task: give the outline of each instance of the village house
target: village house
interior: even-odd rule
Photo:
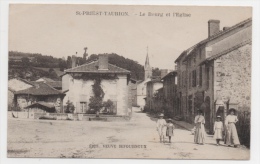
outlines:
[[[26,111],[32,109],[30,110],[37,113],[46,112],[55,112],[59,113],[63,111],[63,109],[62,102],[65,95],[61,92],[50,86],[47,83],[43,82],[30,82],[34,85],[33,86],[26,89],[20,90],[15,92],[14,95],[14,99],[15,105],[14,103],[15,108],[19,109],[19,111]]]
[[[177,71],[171,71],[161,79],[163,83],[163,98],[164,110],[164,114],[168,116],[169,117],[173,117],[180,116],[181,114],[181,112],[178,107],[177,89],[177,81],[176,83],[177,77]]]
[[[8,82],[8,110],[18,110],[15,107],[15,103],[14,98],[15,92],[22,90],[24,90],[30,88],[34,86],[34,84],[28,81],[17,77],[17,78],[10,79]]]
[[[164,113],[166,108],[164,100],[163,85],[162,78],[166,76],[168,73],[168,69],[161,69],[160,72],[160,76],[152,76],[150,81],[147,82],[146,89],[145,105],[145,111],[157,112],[161,112]]]
[[[182,113],[183,119],[190,123],[193,123],[197,109],[202,109],[204,112],[206,122],[205,127],[208,132],[212,132],[213,125],[216,114],[225,117],[229,108],[233,107],[239,110],[250,110],[251,66],[252,19],[250,18],[231,27],[224,27],[222,31],[220,31],[220,20],[208,20],[208,38],[204,40],[184,51],[182,53],[175,61],[177,63],[178,83],[178,88],[177,88],[179,103],[179,107]]]
[[[76,67],[73,67],[70,69],[65,70],[65,73],[62,77],[62,89],[66,96],[63,103],[67,106],[67,102],[71,102],[75,107],[74,113],[89,113],[93,110],[89,106],[91,96],[95,96],[93,92],[93,85],[100,81],[100,85],[104,93],[103,98],[103,102],[110,100],[113,102],[113,108],[110,114],[124,116],[128,115],[131,108],[132,101],[131,90],[129,86],[130,78],[130,71],[124,69],[108,63],[108,55],[104,54],[100,55],[98,60],[78,66],[74,63],[71,64]],[[106,113],[106,110],[101,110],[101,113]]]
[[[131,78],[130,81],[131,94],[132,100],[132,106],[135,106],[136,108],[137,104],[137,80]]]

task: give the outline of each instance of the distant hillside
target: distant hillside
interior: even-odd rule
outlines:
[[[69,56],[66,61],[60,58],[56,58],[52,56],[43,55],[39,53],[26,53],[13,51],[9,51],[9,78],[16,76],[23,78],[28,78],[28,76],[31,76],[31,79],[34,80],[37,78],[44,76],[50,78],[57,80],[60,74],[63,70],[71,67],[71,57]],[[109,63],[113,64],[117,66],[131,71],[131,78],[138,80],[143,80],[144,76],[144,69],[142,65],[135,61],[124,57],[114,53],[108,54],[109,58]],[[81,65],[87,62],[98,59],[98,55],[92,54],[85,61],[82,57],[78,57],[78,64]],[[156,73],[156,68],[153,72]]]

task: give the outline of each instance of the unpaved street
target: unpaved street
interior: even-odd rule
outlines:
[[[219,146],[215,146],[215,141],[212,136],[208,136],[205,145],[197,145],[193,143],[193,135],[188,131],[177,126],[177,128],[174,132],[173,143],[160,143],[159,140],[156,129],[156,119],[147,116],[147,114],[139,112],[138,108],[133,108],[133,116],[130,121],[122,122],[75,121],[61,121],[18,119],[9,118],[8,123],[8,157],[45,157],[68,158],[152,158],[175,159],[249,159],[249,149],[242,146],[239,148],[227,147],[223,145]],[[134,148],[129,148],[129,146],[134,145]]]

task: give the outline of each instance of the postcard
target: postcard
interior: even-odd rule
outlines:
[[[101,5],[79,4],[9,4],[8,80],[7,158],[58,158],[109,159],[199,159],[250,160],[251,108],[251,72],[252,50],[252,7],[234,6],[200,6],[148,5]]]

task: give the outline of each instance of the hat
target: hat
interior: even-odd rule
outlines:
[[[230,110],[229,108],[229,113],[231,113],[233,111],[235,115],[237,111],[235,110],[237,109],[232,108]]]
[[[170,122],[174,121],[170,118],[168,119],[166,120]]]
[[[203,112],[200,108],[199,110],[198,108],[197,113],[201,113],[202,115]]]
[[[222,117],[218,115],[217,118],[221,118]]]
[[[159,117],[164,117],[164,114],[160,114]]]

